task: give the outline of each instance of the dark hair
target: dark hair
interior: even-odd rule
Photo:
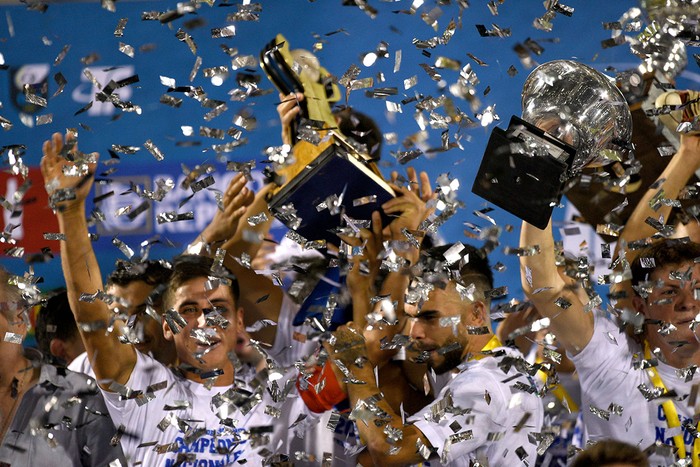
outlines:
[[[576,457],[570,467],[602,467],[613,464],[620,463],[630,464],[639,467],[649,467],[648,459],[640,449],[630,444],[615,440],[602,440],[580,452]]]
[[[466,287],[473,283],[482,298],[485,292],[493,288],[493,273],[490,267],[488,257],[484,251],[467,244],[462,244],[463,248],[459,252],[460,260],[449,263],[444,253],[457,244],[447,244],[441,246],[433,247],[422,251],[420,263],[424,279],[430,282],[439,281],[447,274],[447,279],[454,280]]]
[[[155,286],[165,284],[169,281],[172,270],[166,262],[150,260],[139,262],[132,262],[124,260],[118,260],[115,265],[115,270],[107,277],[107,285],[127,286],[133,282],[142,281],[149,285]]]
[[[700,261],[700,244],[684,239],[667,239],[656,242],[644,247],[638,251],[636,256],[631,265],[632,281],[632,285],[637,285],[642,282],[647,281],[652,272],[656,268],[662,268],[672,265],[689,265],[694,263],[696,259]]]
[[[338,128],[343,135],[353,140],[364,148],[372,160],[379,160],[381,156],[382,138],[382,133],[374,120],[368,116],[350,107],[341,107],[333,112],[338,121]]]
[[[59,289],[52,292],[50,297],[40,307],[36,318],[35,327],[35,336],[39,349],[46,358],[51,362],[51,353],[50,348],[51,340],[55,338],[64,341],[69,341],[78,337],[78,328],[72,311],[69,304],[67,293],[64,289]]]
[[[175,290],[190,280],[203,277],[209,277],[218,278],[230,281],[230,288],[233,298],[237,302],[239,298],[239,286],[236,277],[227,269],[223,266],[215,265],[214,261],[211,257],[200,255],[193,255],[185,254],[176,257],[173,261],[172,273],[163,299],[166,306],[170,306]]]

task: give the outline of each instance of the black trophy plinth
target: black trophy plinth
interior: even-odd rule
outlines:
[[[553,209],[560,201],[564,184],[569,176],[568,172],[576,151],[573,147],[557,139],[535,126],[513,115],[507,130],[494,128],[492,132],[476,178],[471,191],[523,220],[541,229],[546,227]]]

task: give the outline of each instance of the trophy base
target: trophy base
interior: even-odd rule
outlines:
[[[560,202],[569,167],[574,158],[575,149],[520,118],[513,116],[506,131],[495,127],[492,132],[482,161],[472,188],[472,192],[534,226],[543,229],[547,226],[554,207]]]
[[[373,171],[363,159],[334,143],[330,145],[317,157],[311,161],[273,196],[268,205],[272,214],[284,224],[308,241],[322,240],[333,245],[339,245],[340,239],[337,235],[337,229],[342,226],[346,226],[348,219],[356,221],[370,221],[374,211],[378,211],[382,218],[382,225],[387,226],[393,219],[381,210],[381,205],[395,196],[393,189],[382,177]],[[336,199],[340,206],[327,206],[328,199]]]

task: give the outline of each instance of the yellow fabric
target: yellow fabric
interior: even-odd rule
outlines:
[[[467,354],[467,361],[484,359],[489,354],[484,354],[484,352],[490,351],[498,347],[501,347],[502,345],[500,341],[496,335],[493,335],[484,347],[478,353],[474,354]]]
[[[550,389],[550,392],[555,396],[557,400],[563,403],[566,401],[566,404],[571,412],[578,412],[579,410],[578,404],[576,403],[565,388],[561,384],[557,384]],[[546,383],[547,379],[547,374],[543,371],[539,369],[537,375],[542,381]],[[534,363],[542,363],[543,361],[538,355]]]
[[[661,404],[666,418],[668,427],[673,429],[681,426],[677,410],[673,401],[670,398]],[[667,390],[656,368],[651,366],[647,371],[653,385],[657,388],[662,388],[666,393]],[[682,431],[673,437],[674,444],[678,450],[678,454],[679,458],[686,458],[686,451]],[[693,444],[692,463],[693,467],[700,467],[700,462],[699,458],[700,450],[700,439],[696,438]],[[651,358],[651,352],[648,343],[645,342],[644,356],[647,361]]]

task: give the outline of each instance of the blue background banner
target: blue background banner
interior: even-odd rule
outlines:
[[[385,135],[382,169],[387,177],[392,170],[406,170],[396,160],[397,152],[420,148],[425,153],[410,164],[428,172],[433,183],[443,172],[459,180],[458,196],[465,206],[441,228],[440,235],[448,241],[468,241],[491,221],[473,213],[489,205],[469,192],[492,127],[506,125],[512,114],[520,115],[520,90],[533,65],[556,59],[574,59],[612,75],[641,64],[625,44],[604,49],[600,43],[612,37],[603,24],[618,20],[626,10],[638,4],[632,1],[566,1],[574,10],[573,16],[555,15],[550,32],[534,27],[534,21],[545,13],[542,1],[473,2],[465,9],[466,1],[369,1],[372,10],[343,5],[342,0],[199,3],[194,11],[164,24],[153,18],[177,5],[173,2],[138,1],[117,2],[113,13],[96,2],[50,3],[44,13],[21,5],[0,7],[0,115],[6,122],[0,132],[4,168],[16,168],[18,155],[29,169],[33,186],[19,203],[12,196],[25,180],[8,172],[0,177],[6,247],[24,246],[24,257],[3,256],[2,264],[18,275],[27,269],[27,259],[44,247],[58,253],[58,243],[44,239],[44,234],[58,231],[47,205],[38,168],[42,142],[55,132],[77,128],[81,151],[101,153],[100,177],[113,183],[97,185],[98,193],[115,192],[98,206],[107,218],[94,229],[101,237],[94,243],[104,275],[111,270],[114,260],[124,256],[111,240],[116,236],[139,254],[141,243],[157,237],[150,256],[170,258],[190,242],[212,217],[215,207],[213,189],[223,189],[234,172],[226,172],[226,162],[256,162],[255,187],[259,186],[265,147],[280,145],[280,127],[275,108],[280,98],[257,64],[260,50],[280,32],[293,48],[313,50],[323,66],[340,79],[354,64],[361,68],[357,80],[372,79],[371,87],[349,90],[341,87],[342,101],[375,118]],[[503,247],[517,247],[519,221],[498,208],[486,214],[505,231],[491,261],[506,266],[496,275],[497,285],[508,285],[514,298],[519,298],[518,258],[504,254]],[[147,209],[138,215],[115,215],[130,205],[132,213],[147,200],[135,192],[154,189],[171,178],[178,187],[188,169],[211,163],[216,184],[197,193],[177,187],[161,201],[148,201]],[[59,258],[33,265],[47,289],[62,285]],[[469,101],[452,92],[467,64],[476,80]],[[97,99],[108,83],[131,79],[131,83],[114,90],[119,105]],[[158,224],[159,212],[193,212],[194,220]],[[678,86],[698,85],[700,70],[692,58]],[[441,124],[450,109],[458,109],[475,122],[474,127],[455,122]],[[431,112],[417,106],[419,100],[446,96],[445,104]],[[484,127],[478,117],[489,107],[501,118]],[[219,66],[227,70],[218,86],[206,75]],[[377,49],[387,50],[373,65],[362,60]],[[456,26],[447,43],[428,45],[434,38],[448,37],[450,21]],[[441,146],[445,135],[458,147],[445,151],[430,151]],[[151,142],[164,156],[160,161],[145,147]],[[478,25],[502,35],[482,37]],[[394,88],[397,93],[379,97],[381,88]],[[518,57],[516,46],[526,51],[527,58]],[[556,209],[555,218],[563,220],[563,209]],[[449,67],[435,68],[436,63],[448,63]]]

